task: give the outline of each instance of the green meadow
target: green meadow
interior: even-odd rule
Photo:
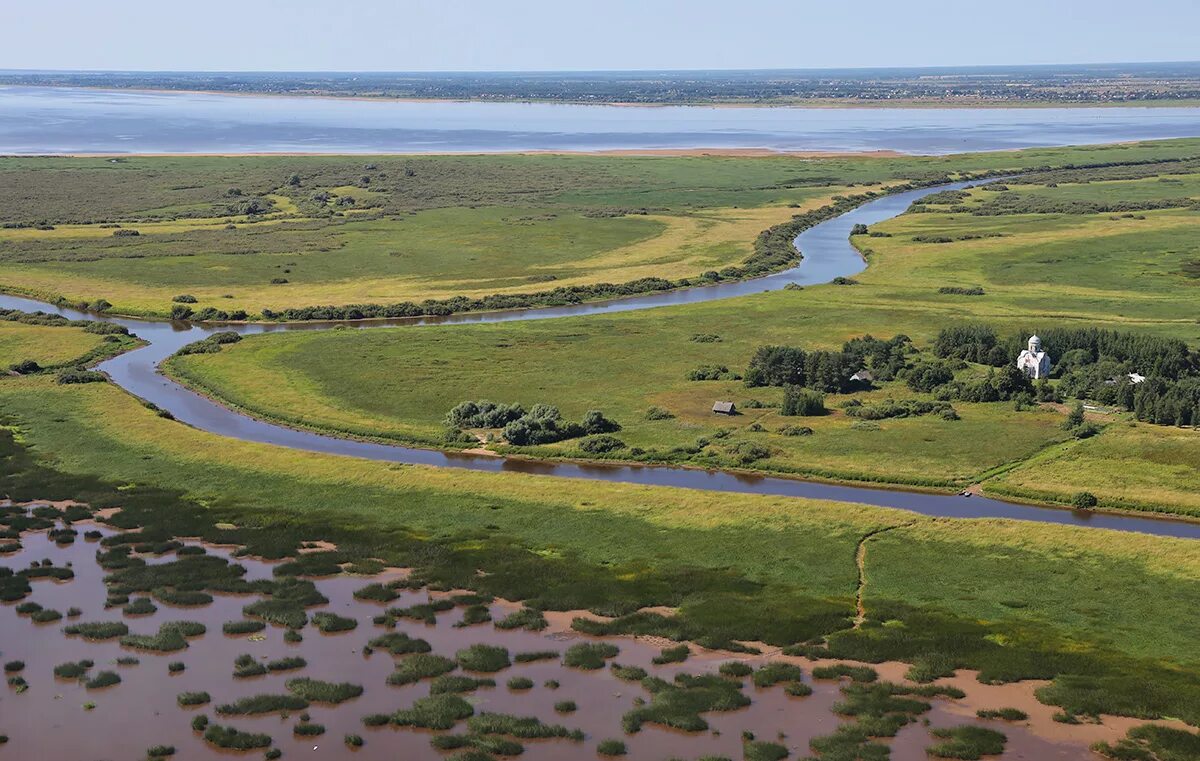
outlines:
[[[433,543],[470,554],[467,568],[496,571],[487,582],[497,594],[537,597],[548,608],[577,605],[620,611],[630,604],[677,606],[696,622],[754,640],[777,630],[768,620],[781,615],[801,632],[815,611],[852,611],[858,578],[854,549],[867,536],[865,601],[890,616],[896,607],[968,619],[1037,647],[1078,648],[1146,663],[1197,665],[1189,631],[1200,585],[1200,551],[1189,541],[1057,526],[994,520],[945,521],[887,509],[829,502],[556,479],[520,474],[491,474],[379,463],[232,441],[161,418],[110,384],[58,386],[48,377],[0,380],[0,401],[18,444],[46,471],[36,477],[21,474],[19,457],[9,460],[7,490],[27,497],[39,489],[59,498],[65,489],[98,501],[149,502],[139,514],[168,530],[211,531],[218,522],[255,532],[262,552],[279,552],[278,542],[330,539],[346,552],[400,563],[429,562],[412,544]],[[524,560],[506,557],[499,547],[522,547]],[[119,489],[110,497],[87,479],[98,479]],[[183,499],[177,516],[164,507]],[[770,606],[792,600],[788,613]]]
[[[757,233],[837,195],[880,189],[890,183],[1039,166],[1184,159],[1200,155],[1200,141],[1180,141],[931,157],[886,158],[510,156],[0,158],[0,290],[77,303],[107,301],[119,313],[167,317],[177,295],[195,296],[192,308],[249,313],[308,306],[398,302],[545,291],[556,287],[630,281],[646,277],[681,279],[740,263],[751,251]]]
[[[780,415],[781,388],[747,388],[738,380],[692,381],[687,374],[702,366],[722,366],[741,374],[757,347],[771,343],[834,350],[853,337],[906,335],[926,351],[940,329],[967,321],[984,322],[1005,333],[1059,326],[1089,326],[1139,331],[1200,342],[1195,306],[1200,288],[1194,269],[1200,262],[1200,174],[1192,166],[1167,166],[1062,170],[1032,184],[1009,183],[1007,190],[976,189],[943,203],[929,203],[853,238],[871,264],[854,285],[828,285],[662,309],[565,319],[484,325],[281,333],[251,338],[217,353],[174,358],[167,367],[174,376],[238,408],[265,418],[337,434],[444,447],[445,412],[463,400],[555,404],[569,420],[597,408],[623,426],[617,437],[629,447],[609,456],[640,459],[766,470],[823,478],[960,488],[982,480],[987,489],[1040,500],[1067,501],[1077,491],[1090,491],[1115,506],[1196,514],[1200,475],[1194,454],[1200,446],[1196,431],[1146,432],[1154,447],[1135,445],[1126,431],[1152,428],[1115,414],[1098,418],[1106,427],[1096,439],[1077,443],[1062,430],[1063,413],[1049,407],[1014,410],[1011,403],[955,403],[957,422],[930,416],[883,420],[873,427],[859,425],[838,408],[849,396],[827,395],[828,415],[799,418]],[[1111,468],[1113,452],[1122,452],[1128,477],[1062,478],[1040,492],[1023,480],[1063,462],[1089,461],[1097,472]],[[866,402],[930,398],[893,381],[851,396]],[[577,439],[518,451],[537,456],[589,457]],[[1097,205],[1124,203],[1173,206],[1135,211],[1096,211]],[[742,414],[731,418],[710,412],[714,400],[734,400]],[[754,444],[770,452],[751,463],[738,461],[739,446]],[[983,289],[977,296],[938,292],[943,287]],[[800,424],[812,435],[788,436],[780,431]],[[985,372],[976,366],[959,373],[967,377]]]

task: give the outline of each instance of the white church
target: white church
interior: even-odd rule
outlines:
[[[1051,370],[1051,363],[1049,355],[1043,350],[1041,340],[1036,334],[1029,338],[1027,349],[1022,351],[1016,361],[1016,366],[1032,379],[1048,378]]]

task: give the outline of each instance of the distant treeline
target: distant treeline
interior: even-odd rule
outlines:
[[[1161,63],[1157,64],[1075,65],[917,69],[900,68],[801,70],[703,71],[414,73],[395,72],[75,72],[13,71],[0,74],[0,84],[213,91],[239,93],[512,101],[531,100],[596,103],[617,102],[657,103],[758,102],[809,100],[860,100],[878,102],[917,100],[962,102],[983,101],[1103,103],[1200,98],[1200,66],[1194,63]]]

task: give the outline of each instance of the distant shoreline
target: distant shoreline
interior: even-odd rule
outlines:
[[[239,97],[262,97],[410,103],[512,104],[663,108],[668,107],[706,108],[810,108],[833,109],[967,109],[1132,108],[1200,108],[1200,99],[1158,99],[1132,102],[1122,101],[1084,102],[1064,100],[1060,101],[1037,101],[939,99],[906,99],[884,100],[850,98],[844,99],[779,99],[757,102],[726,100],[706,100],[671,102],[643,102],[537,98],[475,98],[347,95],[320,93],[215,90],[42,84],[37,85],[7,84],[0,82],[0,87],[28,87],[156,94],[182,94]]]
[[[249,157],[333,157],[408,156],[414,157],[433,156],[550,156],[675,157],[742,157],[747,158],[780,157],[803,159],[849,158],[895,158],[913,155],[893,150],[835,151],[793,151],[764,148],[696,148],[599,149],[595,150],[551,150],[400,152],[369,152],[359,153],[312,151],[303,152],[291,151],[268,151],[215,153],[211,152],[129,152],[0,154],[0,158],[39,158],[43,157],[66,158],[226,158]]]

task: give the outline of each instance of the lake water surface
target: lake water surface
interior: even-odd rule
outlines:
[[[177,92],[112,91],[70,88],[0,87],[0,154],[84,153],[244,153],[271,152],[378,153],[695,148],[765,148],[781,150],[850,151],[890,150],[926,154],[1200,136],[1200,108],[1151,107],[1059,108],[803,108],[645,107],[512,103],[416,102],[303,97],[243,96]]]

